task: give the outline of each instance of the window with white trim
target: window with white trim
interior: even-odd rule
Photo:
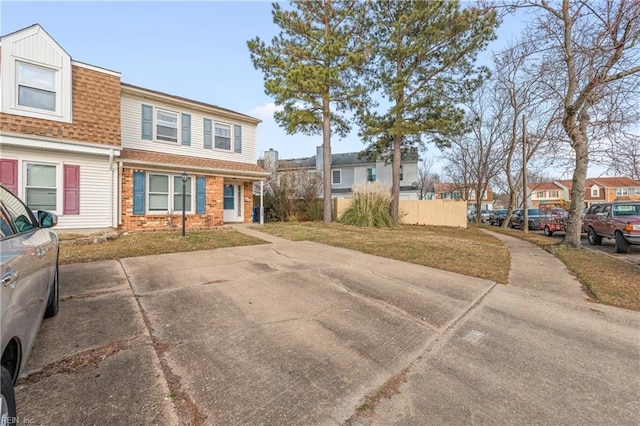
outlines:
[[[177,143],[178,139],[178,115],[177,113],[159,109],[156,109],[156,139],[164,141],[175,142]]]
[[[182,212],[182,175],[170,175],[149,173],[147,179],[147,199],[148,211],[157,213],[174,212]],[[185,212],[189,213],[193,213],[192,196],[192,178],[188,177],[185,184]]]
[[[335,170],[332,170],[332,184],[341,184],[341,170],[339,169]]]
[[[640,187],[636,187],[634,190],[634,195],[640,195]]]
[[[48,111],[55,112],[57,108],[56,83],[56,71],[52,69],[16,61],[17,69],[17,105],[24,107]]]
[[[591,196],[594,197],[599,197],[599,187],[595,186],[594,185],[591,189]]]
[[[550,191],[549,192],[549,197],[552,198],[558,198],[559,194],[558,196],[558,191],[556,190],[552,190]]]
[[[615,190],[616,196],[628,196],[628,188],[616,188],[616,192]]]
[[[546,191],[538,191],[536,195],[537,198],[545,198],[546,196]]]
[[[220,123],[215,123],[215,148],[218,149],[231,150],[231,127],[232,126]]]
[[[26,168],[25,203],[33,210],[42,210],[57,211],[57,170],[55,165],[42,164],[36,163],[26,163]]]
[[[367,182],[375,182],[376,180],[376,169],[374,168],[368,168],[367,171]]]

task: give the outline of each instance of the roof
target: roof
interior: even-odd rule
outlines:
[[[589,178],[587,179],[603,187],[611,188],[624,187],[640,187],[640,181],[636,181],[628,177],[602,177],[598,178]]]
[[[530,190],[534,191],[547,190],[559,190],[561,189],[557,184],[548,182],[544,182],[540,183],[528,183],[527,186]]]
[[[364,158],[359,158],[360,152],[352,152],[348,153],[340,153],[332,154],[332,167],[341,166],[348,166],[359,165],[374,164],[377,162]],[[313,156],[309,157],[288,159],[278,159],[278,169],[312,168],[315,168],[317,164],[317,156]],[[417,162],[417,159],[413,159],[408,157],[403,157],[401,162]]]
[[[178,171],[197,172],[227,176],[231,176],[260,179],[268,176],[268,173],[262,168],[255,164],[211,159],[154,152],[131,149],[123,149],[119,158],[125,165],[132,166],[141,166],[147,168],[156,168],[169,169]]]

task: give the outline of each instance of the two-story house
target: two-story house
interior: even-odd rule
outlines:
[[[104,229],[118,227],[117,214],[118,196],[116,160],[121,152],[120,93],[120,73],[75,61],[38,24],[1,37],[0,66],[1,108],[0,115],[0,156],[1,182],[24,200],[33,209],[51,210],[59,216],[58,229]]]
[[[268,173],[257,165],[256,129],[259,119],[213,105],[123,83],[119,73],[75,61],[37,24],[1,38],[1,72],[2,102],[0,116],[1,182],[26,201],[31,208],[51,210],[59,215],[58,229],[97,230],[112,228],[131,230],[175,228],[184,202],[188,228],[204,228],[230,222],[251,221],[252,183],[267,177]]]
[[[543,182],[539,183],[527,183],[529,201],[527,203],[529,207],[536,208],[544,208],[546,207],[561,208],[565,207],[565,191],[558,184],[551,182]]]
[[[332,198],[350,198],[355,185],[371,182],[380,182],[390,187],[392,183],[392,166],[382,161],[359,158],[359,152],[331,154],[331,168]],[[323,147],[318,145],[315,156],[295,159],[279,159],[278,152],[272,149],[264,153],[264,166],[273,174],[294,170],[306,170],[310,173],[323,174]],[[400,169],[400,199],[413,200],[418,200],[418,158],[408,158],[402,158]]]
[[[584,201],[586,209],[594,203],[621,201],[630,201],[628,200],[640,201],[640,182],[627,177],[600,177],[598,178],[587,178],[585,181],[585,194]],[[571,180],[561,180],[553,182],[563,190],[563,196],[567,203],[570,201],[572,182]]]

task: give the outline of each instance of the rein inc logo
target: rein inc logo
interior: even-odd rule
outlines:
[[[16,416],[18,417],[11,417],[3,418],[2,421],[2,425],[35,425],[36,423],[35,419],[26,417],[22,417]]]

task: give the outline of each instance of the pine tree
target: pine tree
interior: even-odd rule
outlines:
[[[281,108],[275,114],[276,121],[290,134],[301,133],[309,135],[323,134],[323,160],[324,223],[330,223],[332,219],[331,186],[331,135],[336,134],[344,138],[350,130],[350,123],[346,114],[352,109],[359,107],[366,97],[366,91],[358,82],[358,70],[367,58],[367,47],[361,38],[361,19],[365,5],[355,0],[296,0],[291,2],[292,10],[285,10],[277,3],[273,3],[273,21],[282,30],[268,45],[258,38],[247,41],[253,65],[264,73],[265,92],[274,98],[275,104]]]
[[[380,0],[370,4],[368,16],[371,40],[375,40],[372,52],[373,59],[368,68],[368,87],[379,89],[389,109],[381,113],[370,106],[359,111],[361,135],[369,144],[366,152],[392,161],[392,216],[397,223],[400,186],[400,166],[403,153],[414,152],[425,143],[423,139],[426,135],[439,146],[448,146],[447,137],[464,132],[463,111],[459,105],[470,97],[482,81],[488,70],[474,66],[475,57],[494,37],[494,30],[498,23],[495,11],[474,8],[460,9],[459,2],[451,0],[411,1]]]

